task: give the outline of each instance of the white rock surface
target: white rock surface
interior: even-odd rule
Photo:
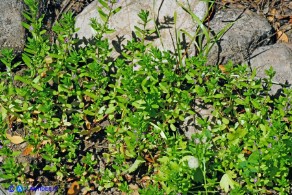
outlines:
[[[193,35],[197,26],[190,15],[186,12],[178,5],[176,0],[155,0],[151,1],[131,0],[120,0],[114,7],[122,6],[122,10],[112,17],[109,21],[109,26],[117,31],[116,32],[106,36],[112,41],[117,40],[117,36],[122,37],[124,36],[125,40],[121,43],[126,44],[126,40],[130,40],[132,37],[132,32],[135,31],[134,26],[142,26],[138,24],[140,21],[138,14],[141,9],[148,10],[150,13],[150,18],[153,19],[146,28],[154,29],[155,25],[155,21],[158,17],[161,40],[154,36],[153,44],[161,49],[167,49],[165,50],[175,51],[176,44],[175,31],[174,32],[175,26],[173,21],[174,13],[177,12],[177,29],[183,29]],[[83,10],[77,17],[75,27],[80,29],[77,34],[80,39],[84,38],[88,39],[93,37],[94,33],[90,25],[90,18],[97,18],[98,21],[101,21],[96,7],[101,5],[99,5],[98,1],[94,1]],[[208,12],[208,6],[206,2],[195,0],[190,1],[186,0],[179,1],[185,6],[190,8],[200,19],[204,18]],[[190,51],[194,51],[193,47]]]

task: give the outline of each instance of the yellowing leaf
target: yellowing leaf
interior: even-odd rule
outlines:
[[[235,176],[234,173],[231,171],[227,171],[222,177],[220,181],[220,186],[226,193],[229,192],[230,188],[233,189],[235,188],[233,187],[237,184],[232,178],[236,177]]]
[[[21,136],[11,136],[10,134],[6,134],[7,139],[8,139],[14,144],[19,144],[25,141],[24,140]]]
[[[31,113],[35,115],[36,114],[42,113],[40,111],[36,110],[35,110]]]
[[[277,35],[277,39],[279,42],[283,42],[288,43],[289,39],[288,37],[285,33],[281,31],[277,31],[276,37]]]
[[[53,61],[52,57],[48,56],[44,58],[46,59],[45,60],[46,64],[51,64]]]

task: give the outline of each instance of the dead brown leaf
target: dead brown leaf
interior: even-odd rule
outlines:
[[[77,195],[80,191],[80,187],[77,181],[76,181],[74,182],[73,182],[68,190],[67,194],[70,195]]]
[[[292,16],[290,16],[288,23],[291,24],[292,24]]]
[[[219,65],[219,69],[220,69],[222,73],[227,74],[229,73],[227,72],[226,69],[224,65]]]
[[[289,39],[287,35],[283,32],[279,30],[279,32],[278,30],[276,35],[277,37],[277,41],[280,42],[288,43],[289,41]]]
[[[128,182],[130,182],[132,180],[133,176],[128,174],[125,174],[125,177]]]
[[[273,22],[274,20],[274,16],[273,16],[269,15],[271,16],[267,16],[267,18],[269,22]]]
[[[275,8],[273,8],[270,12],[268,16],[267,17],[267,18],[269,22],[273,22],[275,18],[275,16],[277,12]]]
[[[45,145],[52,142],[51,140],[43,140],[41,144],[41,145]]]
[[[133,190],[138,190],[139,188],[140,187],[136,184],[129,184],[129,188]]]
[[[8,139],[14,144],[19,144],[25,141],[24,140],[21,136],[11,136],[11,135],[6,133],[6,135],[7,139]]]
[[[139,191],[138,193],[139,188],[137,184],[130,184],[129,187],[132,191],[133,190],[132,194],[130,195],[139,195]]]
[[[37,114],[40,114],[40,111],[35,110],[31,113],[35,115]]]
[[[85,95],[84,94],[84,98],[86,102],[87,102],[91,101],[91,98],[89,96]]]
[[[32,145],[29,145],[23,150],[22,155],[25,156],[26,156],[30,155],[34,148]]]

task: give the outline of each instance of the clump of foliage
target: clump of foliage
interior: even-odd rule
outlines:
[[[1,61],[6,67],[6,71],[0,73],[0,136],[1,146],[0,153],[3,160],[0,167],[0,178],[3,178],[2,185],[6,187],[12,184],[26,184],[29,179],[35,184],[38,179],[45,176],[51,180],[49,184],[55,184],[66,189],[73,180],[88,190],[106,191],[112,188],[129,193],[137,190],[140,194],[194,194],[226,192],[233,194],[259,194],[276,192],[282,194],[288,193],[291,188],[291,145],[291,102],[292,92],[286,88],[280,97],[272,98],[268,95],[274,74],[272,70],[267,71],[268,78],[260,80],[255,78],[256,72],[249,72],[246,65],[236,66],[230,63],[225,66],[223,71],[216,66],[205,66],[204,50],[194,57],[182,56],[180,50],[175,54],[165,51],[161,51],[144,41],[146,36],[155,31],[147,28],[149,20],[149,12],[142,10],[139,15],[142,25],[136,28],[138,38],[130,41],[124,46],[121,56],[114,60],[110,57],[113,49],[103,34],[112,32],[108,25],[109,17],[119,11],[120,7],[115,9],[104,0],[99,1],[102,6],[98,8],[103,23],[92,20],[92,26],[97,33],[91,43],[82,47],[77,47],[79,39],[74,38],[74,18],[72,13],[65,13],[60,21],[55,24],[53,31],[58,35],[55,43],[51,43],[42,27],[43,16],[37,19],[37,3],[33,0],[24,0],[30,9],[24,15],[28,22],[23,24],[30,33],[21,62],[15,62],[12,50],[6,49],[2,51]],[[187,116],[194,116],[199,132],[192,135],[192,141],[185,138],[181,125]],[[212,120],[201,117],[194,110],[197,101],[213,107]],[[21,143],[25,143],[25,149],[14,149]]]

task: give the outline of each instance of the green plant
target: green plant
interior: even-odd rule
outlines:
[[[207,14],[201,19],[188,7],[179,2],[178,3],[179,6],[192,17],[193,20],[197,25],[198,26],[194,34],[190,34],[190,33],[183,29],[176,30],[176,39],[178,44],[180,41],[180,37],[181,33],[184,33],[190,40],[187,47],[185,52],[183,56],[181,50],[179,43],[177,46],[177,53],[180,60],[179,59],[179,64],[183,63],[182,62],[182,57],[186,55],[188,50],[192,44],[194,44],[196,49],[196,55],[208,56],[209,53],[212,48],[216,42],[218,42],[220,39],[224,34],[234,23],[235,22],[231,22],[228,24],[216,34],[212,36],[210,31],[208,27],[204,24],[206,19],[209,15],[211,11],[213,8],[215,1],[212,0],[208,1],[204,1],[209,4]],[[176,19],[177,17],[176,12],[174,16],[175,23],[176,23]]]
[[[142,10],[138,16],[141,20],[141,26],[135,26],[138,39],[131,39],[122,49],[122,55],[112,61],[109,41],[103,36],[113,31],[108,26],[109,17],[118,12],[121,8],[113,8],[116,2],[100,0],[98,10],[102,22],[92,19],[92,26],[96,33],[93,41],[84,47],[77,47],[78,40],[73,37],[75,31],[73,14],[68,12],[54,25],[53,30],[57,35],[56,43],[50,43],[42,25],[43,16],[37,17],[37,2],[33,0],[24,0],[30,9],[24,15],[28,23],[23,23],[30,33],[21,62],[15,62],[13,52],[7,49],[2,51],[1,60],[7,70],[0,73],[0,144],[1,163],[0,174],[4,187],[14,184],[25,183],[27,179],[36,180],[42,177],[50,178],[49,184],[58,184],[64,188],[68,188],[67,181],[77,181],[80,186],[105,192],[115,189],[128,193],[137,191],[141,194],[202,194],[219,193],[242,194],[289,193],[291,186],[291,142],[291,102],[292,90],[287,88],[279,98],[271,98],[268,93],[272,84],[273,70],[268,70],[266,79],[255,79],[256,72],[248,71],[247,66],[227,64],[224,71],[215,66],[205,66],[206,55],[213,43],[208,31],[193,13],[189,12],[200,27],[194,36],[189,36],[195,41],[195,37],[203,38],[200,30],[207,39],[207,45],[203,46],[202,42],[195,43],[200,51],[197,56],[183,58],[180,46],[175,54],[157,49],[143,40],[155,31],[146,27],[150,20],[148,11]],[[194,116],[196,131],[190,140],[186,139],[182,125],[187,116]],[[196,112],[197,101],[212,108],[211,120],[202,117]],[[219,39],[225,29],[214,38]],[[20,143],[25,143],[25,148],[18,147]],[[176,66],[183,62],[185,66]]]

